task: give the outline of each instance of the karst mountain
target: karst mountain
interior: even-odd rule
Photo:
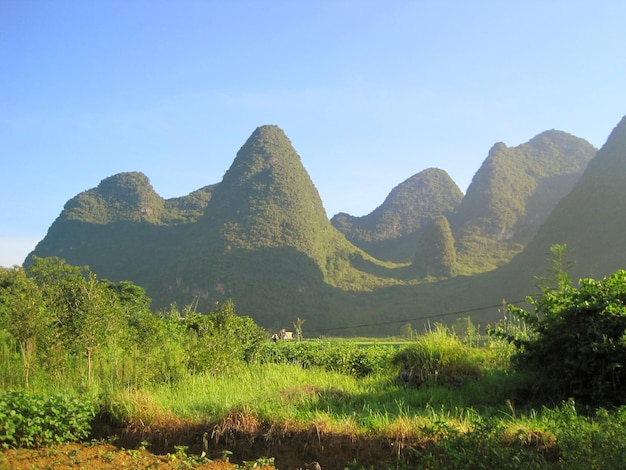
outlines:
[[[420,329],[422,317],[450,322],[468,313],[479,322],[494,320],[498,311],[479,308],[529,294],[535,277],[542,274],[550,244],[567,243],[576,264],[576,275],[603,275],[626,264],[621,248],[626,220],[626,124],[623,119],[598,153],[587,141],[558,130],[547,131],[512,149],[501,142],[493,146],[464,196],[444,170],[432,168],[417,173],[393,189],[381,205],[363,218],[337,213],[330,222],[317,191],[290,140],[278,126],[259,126],[242,146],[222,180],[179,198],[163,199],[155,192],[146,176],[139,172],[123,173],[103,179],[100,184],[71,198],[26,262],[37,257],[58,256],[75,265],[87,265],[100,276],[114,281],[128,279],[144,287],[153,301],[153,309],[166,309],[173,303],[207,311],[226,299],[234,299],[238,313],[250,316],[267,329],[287,327],[297,318],[304,318],[308,329],[319,334],[392,334],[405,320]]]

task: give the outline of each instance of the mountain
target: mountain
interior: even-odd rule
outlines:
[[[504,304],[511,302],[526,308],[533,308],[523,303],[526,296],[540,293],[537,278],[548,275],[550,247],[555,244],[567,244],[567,259],[576,265],[570,274],[574,283],[581,277],[601,278],[617,270],[626,268],[626,252],[624,245],[626,226],[626,116],[610,134],[606,143],[595,155],[569,193],[563,196],[557,203],[528,245],[509,262],[495,269],[471,275],[461,275],[432,282],[382,288],[372,292],[359,293],[358,304],[364,306],[362,328],[352,328],[349,333],[378,335],[397,333],[399,326],[408,324],[417,329],[428,329],[435,321],[464,329],[466,317],[471,317],[473,324],[482,329],[503,320],[505,316]],[[440,231],[445,234],[445,225]]]
[[[259,126],[242,147],[221,182],[181,198],[164,200],[155,194],[147,178],[140,173],[125,173],[104,179],[97,187],[72,198],[31,255],[64,257],[70,264],[89,266],[101,277],[115,281],[127,279],[145,287],[155,309],[166,308],[174,302],[207,311],[223,300],[233,298],[239,314],[252,316],[261,325],[270,328],[286,327],[298,317],[306,319],[306,334],[392,334],[408,322],[416,329],[440,321],[451,324],[458,318],[470,315],[482,327],[503,317],[496,305],[532,294],[535,276],[542,275],[551,243],[567,243],[577,264],[576,275],[601,275],[626,264],[622,248],[626,219],[626,125],[623,120],[577,181],[566,154],[583,169],[586,156],[578,154],[577,138],[552,130],[531,140],[521,151],[497,144],[473,180],[472,198],[486,200],[486,208],[464,200],[450,216],[434,215],[428,224],[420,224],[412,263],[381,262],[350,242],[326,217],[319,195],[287,136],[276,126]],[[449,277],[460,265],[459,245],[468,252],[464,230],[471,226],[484,241],[527,243],[513,260],[487,272]],[[528,161],[549,164],[545,174]],[[535,230],[531,224],[543,217],[544,221]],[[569,194],[562,194],[569,185],[574,185]],[[513,187],[513,195],[502,189]],[[441,173],[427,170],[425,175]]]
[[[214,186],[206,186],[184,197],[167,200],[162,199],[154,190],[149,180],[142,172],[128,172],[118,174],[102,180],[97,187],[81,193],[66,203],[63,211],[57,222],[69,221],[73,220],[86,223],[99,224],[105,224],[117,222],[144,222],[169,225],[194,221],[202,214],[211,197]]]
[[[185,239],[173,254],[165,272],[167,281],[158,290],[170,299],[183,292],[182,301],[193,297],[207,306],[234,297],[240,309],[251,314],[264,325],[287,325],[299,315],[315,316],[321,322],[325,312],[333,311],[327,300],[336,288],[358,289],[380,285],[381,281],[370,273],[355,268],[352,261],[359,260],[375,265],[376,261],[349,243],[329,222],[319,194],[287,136],[276,126],[258,127],[240,150],[232,164],[217,187],[203,217],[188,232]]]
[[[258,127],[242,147],[220,183],[201,189],[183,198],[164,200],[155,193],[147,178],[142,173],[123,173],[103,180],[96,188],[83,192],[68,202],[62,212],[32,254],[39,257],[58,256],[66,259],[70,264],[87,265],[100,276],[114,281],[128,279],[145,287],[156,308],[165,308],[173,302],[196,305],[204,311],[218,303],[233,297],[241,312],[252,316],[262,324],[283,327],[300,315],[315,316],[320,323],[327,312],[333,313],[328,301],[339,291],[368,289],[400,282],[374,275],[373,271],[386,271],[385,266],[350,243],[330,224],[317,191],[287,136],[276,126]]]
[[[594,156],[597,150],[586,141],[561,131],[551,130],[539,134],[528,142],[512,149],[500,142],[493,146],[481,167],[475,175],[457,212],[450,219],[458,253],[458,261],[466,273],[483,272],[505,264],[525,247],[562,197],[568,194],[583,172],[587,164]]]
[[[600,149],[574,187],[557,205],[526,249],[518,258],[514,266],[521,270],[534,266],[543,258],[552,244],[567,244],[570,259],[575,265],[571,275],[574,281],[580,277],[588,277],[601,278],[617,270],[626,268],[626,117],[624,117],[611,133],[604,146]]]
[[[445,171],[433,167],[412,176],[394,188],[381,205],[368,215],[361,217],[357,217],[342,213],[336,214],[330,222],[355,245],[379,259],[400,262],[407,262],[413,260],[416,244],[422,229],[438,216],[449,216],[457,210],[463,198],[462,192]]]
[[[115,175],[102,180],[98,186],[83,192],[68,201],[60,215],[52,224],[43,240],[39,242],[24,264],[35,256],[43,257],[57,256],[74,265],[89,265],[99,276],[115,280],[131,279],[139,284],[159,275],[155,268],[165,263],[170,255],[172,247],[180,243],[184,225],[193,223],[203,214],[216,186],[206,186],[183,197],[165,200],[158,196],[146,176],[139,172],[129,172]]]

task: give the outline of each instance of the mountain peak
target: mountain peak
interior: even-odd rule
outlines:
[[[144,221],[155,222],[159,220],[163,211],[164,201],[154,190],[148,178],[142,172],[124,172],[103,179],[97,187],[83,192],[70,200],[65,206],[60,218],[64,220],[74,220],[91,223],[104,224],[111,222],[128,221]]]
[[[249,248],[264,247],[294,246],[311,255],[323,233],[330,225],[319,194],[287,136],[278,126],[266,125],[257,128],[237,153],[236,157],[216,190],[205,215],[205,221],[215,227],[221,225],[223,235],[228,246]]]
[[[274,125],[265,125],[257,128],[255,130],[238,152],[231,166],[224,176],[223,185],[230,185],[235,184],[240,185],[245,184],[252,179],[258,180],[261,175],[268,172],[273,173],[280,169],[289,169],[294,170],[298,167],[302,167],[299,157],[283,130]]]
[[[436,217],[442,215],[449,216],[458,208],[463,198],[462,192],[446,172],[437,168],[429,168],[414,175],[395,187],[380,206],[369,214],[361,217],[356,217],[340,213],[332,218],[331,223],[345,235],[347,239],[357,246],[381,259],[406,262],[414,257],[414,245],[419,230],[426,226]],[[397,244],[400,239],[405,239],[400,250],[389,250],[388,246],[393,243]]]

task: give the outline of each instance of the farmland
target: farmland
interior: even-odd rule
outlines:
[[[306,338],[306,323],[299,319],[298,339],[271,341],[268,333],[238,314],[230,302],[205,315],[187,308],[154,314],[146,310],[139,287],[112,285],[63,265],[40,264],[28,278],[19,269],[3,271],[0,376],[0,466],[12,468],[68,468],[72,465],[107,468],[277,468],[281,470],[311,468],[315,461],[324,469],[417,468],[619,468],[626,459],[626,413],[622,369],[626,272],[618,272],[604,280],[585,280],[578,289],[570,286],[567,277],[556,276],[541,298],[534,301],[535,313],[503,306],[503,321],[488,332],[468,320],[452,327],[436,324],[426,331],[407,331],[403,338]],[[95,325],[78,321],[92,309],[109,320]],[[38,321],[28,323],[28,313]],[[81,328],[70,333],[61,329]],[[66,272],[61,283],[58,272]]]

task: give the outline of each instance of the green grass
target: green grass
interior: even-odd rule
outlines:
[[[373,437],[402,443],[404,460],[426,468],[616,468],[626,459],[626,408],[598,410],[592,416],[579,413],[572,401],[553,407],[530,407],[517,393],[524,378],[509,372],[510,345],[494,339],[468,342],[446,329],[436,329],[401,347],[388,344],[389,355],[376,348],[365,348],[383,364],[365,376],[356,374],[348,362],[337,359],[341,354],[367,362],[368,357],[354,354],[362,346],[349,342],[316,341],[304,346],[295,343],[279,345],[280,358],[286,357],[282,347],[304,352],[319,350],[304,363],[296,363],[292,360],[241,365],[221,374],[187,374],[170,383],[149,384],[138,389],[96,382],[89,387],[79,381],[73,384],[50,380],[45,391],[45,376],[41,375],[32,383],[40,392],[89,397],[107,415],[119,424],[175,426],[179,423],[219,423],[237,416],[273,429],[297,429],[367,438]],[[387,360],[395,355],[412,364],[420,364],[438,377],[451,377],[455,380],[425,380],[419,387],[402,385],[395,379],[402,365]]]

